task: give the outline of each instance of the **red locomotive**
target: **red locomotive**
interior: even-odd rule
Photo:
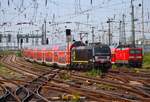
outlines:
[[[111,51],[109,47],[109,46],[101,44],[97,45],[86,45],[82,42],[81,41],[77,41],[75,42],[69,46],[62,46],[58,45],[52,46],[42,46],[34,48],[29,48],[23,49],[23,56],[27,59],[31,61],[35,61],[40,63],[44,63],[48,65],[63,67],[67,67],[68,66],[71,68],[89,68],[95,65],[94,67],[97,67],[102,68],[107,70],[108,69],[111,67]]]
[[[113,48],[111,49],[112,55],[111,59],[112,63],[113,63],[120,66],[121,65],[125,64],[133,67],[142,67],[143,56],[142,52],[142,48],[131,47],[128,45],[120,45],[116,48]]]

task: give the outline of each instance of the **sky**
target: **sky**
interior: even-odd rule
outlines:
[[[122,15],[125,14],[126,34],[127,38],[131,36],[131,0],[0,0],[0,32],[9,31],[14,35],[18,33],[23,34],[31,33],[35,34],[38,33],[34,30],[39,30],[39,34],[41,34],[41,29],[42,25],[46,19],[47,24],[47,36],[50,40],[51,42],[49,43],[58,43],[65,42],[65,29],[69,27],[72,31],[72,35],[74,39],[79,40],[79,33],[83,32],[87,32],[88,34],[88,38],[85,35],[84,40],[89,39],[87,40],[91,41],[92,36],[91,31],[93,26],[94,28],[95,40],[98,41],[102,41],[106,43],[107,43],[108,39],[108,24],[107,22],[109,17],[112,21],[115,21],[111,23],[111,30],[113,37],[113,42],[117,41],[118,43],[119,35],[119,21],[122,20]],[[135,9],[135,19],[138,19],[135,23],[135,30],[140,32],[136,32],[136,39],[138,39],[142,37],[141,30],[141,20],[142,9],[143,8],[138,5],[143,1],[141,0],[133,0],[133,2]],[[150,38],[149,34],[150,30],[150,24],[149,26],[150,18],[150,0],[143,0],[144,2],[144,18],[145,34],[146,38]],[[26,22],[31,24],[19,24],[22,23]],[[71,22],[69,23],[64,23],[66,22]]]

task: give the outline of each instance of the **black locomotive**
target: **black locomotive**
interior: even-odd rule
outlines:
[[[111,51],[108,45],[106,45],[98,43],[95,43],[87,45],[83,46],[85,45],[74,47],[72,48],[71,53],[71,67],[80,68],[90,68],[88,69],[95,68],[99,68],[103,70],[103,71],[107,71],[110,67],[111,69]]]

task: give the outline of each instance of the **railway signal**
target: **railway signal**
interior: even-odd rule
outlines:
[[[112,41],[112,37],[111,28],[111,22],[113,22],[109,17],[107,22],[108,24],[108,45],[111,45]]]
[[[71,42],[71,29],[66,29],[66,40],[67,42]]]

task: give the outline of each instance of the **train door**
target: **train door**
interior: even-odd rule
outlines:
[[[65,52],[66,51],[60,51],[59,53],[58,51],[59,58],[60,59],[58,59],[60,64],[65,64],[66,63]]]
[[[54,63],[58,63],[58,51],[55,50],[54,53]]]
[[[35,48],[34,51],[34,56],[33,58],[36,62],[37,60],[37,48]]]
[[[42,53],[41,49],[38,49],[37,54],[37,58],[38,62],[42,62]]]
[[[35,50],[31,49],[31,57],[32,61],[34,57],[34,51]]]
[[[66,64],[70,64],[70,51],[66,51]]]
[[[52,51],[53,50],[46,50],[45,55],[45,59],[46,63],[50,63],[48,64],[52,63],[53,56]]]

